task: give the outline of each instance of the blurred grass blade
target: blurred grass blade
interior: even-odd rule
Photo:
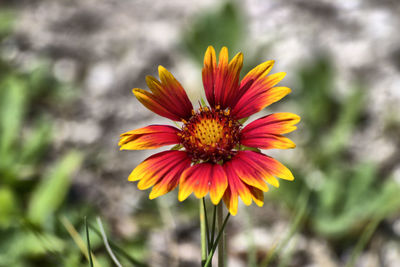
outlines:
[[[33,193],[31,199],[28,211],[28,218],[33,222],[41,225],[45,222],[49,215],[55,212],[63,202],[66,195],[69,189],[70,183],[70,177],[73,173],[80,165],[82,161],[82,155],[75,151],[70,152],[61,159],[56,166],[40,183]]]
[[[359,118],[364,107],[364,98],[365,90],[360,88],[356,88],[354,92],[347,98],[345,102],[342,106],[341,112],[338,113],[338,117],[334,127],[326,136],[326,140],[322,143],[327,147],[323,150],[327,151],[324,153],[330,154],[334,156],[345,148],[350,140],[351,135],[357,125],[357,121]]]
[[[111,248],[120,255],[124,257],[134,266],[147,267],[147,264],[142,263],[135,259],[128,253],[125,250],[121,248],[115,243],[112,240],[108,240],[108,242]],[[100,231],[92,225],[90,224],[88,224],[91,230],[100,237],[102,237],[102,235]]]
[[[89,261],[89,256],[86,244],[70,221],[64,216],[63,215],[60,219],[61,222],[68,232],[73,239],[76,244],[88,261]],[[101,267],[101,266],[96,259],[96,258],[91,252],[91,256],[93,259],[93,266],[96,267]]]
[[[89,231],[88,229],[87,218],[85,215],[84,220],[85,228],[87,243],[87,252],[89,260],[90,267],[93,267],[93,262],[91,249],[90,242]]]
[[[9,78],[4,82],[0,84],[0,152],[0,156],[2,159],[10,157],[10,153],[14,151],[12,149],[20,136],[21,128],[26,109],[27,95],[26,97],[25,84],[21,81],[14,78]]]
[[[299,195],[297,203],[298,203],[297,209],[298,211],[295,216],[292,224],[288,232],[285,237],[278,246],[273,248],[272,252],[267,254],[260,265],[265,267],[269,266],[269,264],[286,246],[295,234],[301,227],[305,217],[307,216],[307,206],[309,202],[310,195],[310,191],[307,187],[303,187],[301,194]]]
[[[108,242],[108,240],[104,229],[101,221],[100,217],[97,217],[97,222],[99,226],[100,230],[103,240],[104,244],[109,255],[113,261],[118,267],[122,267],[122,266],[114,254]]]
[[[361,253],[374,233],[380,222],[383,220],[384,216],[376,216],[365,228],[365,229],[359,239],[350,257],[350,259],[347,263],[345,267],[354,267],[356,262],[356,261]]]

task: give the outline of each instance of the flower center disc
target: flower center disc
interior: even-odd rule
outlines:
[[[223,111],[219,109],[211,110],[207,107],[202,107],[197,112],[193,112],[193,115],[188,122],[184,121],[181,134],[181,142],[194,161],[210,161],[215,162],[228,159],[236,152],[232,151],[239,141],[239,137],[240,123],[229,116],[229,111]]]

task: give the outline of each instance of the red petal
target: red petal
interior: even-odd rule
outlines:
[[[237,119],[245,118],[250,116],[258,112],[273,103],[278,101],[291,92],[290,88],[284,87],[275,87],[269,88],[264,90],[257,94],[253,94],[249,93],[245,94],[238,102],[233,109],[231,114]]]
[[[151,91],[151,92],[136,88],[132,90],[138,100],[149,109],[161,116],[163,116],[176,121],[183,119],[187,120],[193,115],[191,114],[193,107],[186,93],[181,85],[174,77],[174,76],[163,67],[159,65],[159,74],[161,82],[160,82],[155,78],[151,76],[147,76],[146,79],[147,84]]]
[[[193,192],[197,198],[201,198],[207,195],[210,190],[210,197],[213,203],[213,204],[217,205],[221,199],[226,189],[228,184],[226,175],[223,168],[219,164],[205,163],[201,163],[192,166],[183,173],[181,177],[178,197],[179,201],[183,201],[185,199]]]
[[[265,149],[283,149],[294,148],[296,147],[295,143],[288,138],[285,137],[281,135],[265,134],[254,137],[242,137],[241,142],[241,144],[245,145],[245,146],[258,148]]]
[[[215,84],[216,62],[216,56],[214,48],[211,46],[209,46],[205,54],[204,59],[204,66],[202,72],[203,84],[205,91],[206,97],[211,107],[215,107],[214,82]]]
[[[232,107],[233,108],[243,95],[245,93],[251,88],[253,84],[264,77],[269,73],[273,66],[275,62],[274,60],[270,60],[260,64],[247,73],[245,77],[241,80],[238,93],[236,99],[233,104]]]
[[[243,85],[248,84],[250,81],[252,84],[256,83],[268,74],[271,70],[275,62],[273,61],[275,60],[270,60],[260,64],[254,68],[248,73],[246,75],[242,80],[240,84],[240,87],[243,88]]]
[[[260,190],[243,182],[236,173],[232,162],[226,162],[223,166],[228,178],[228,187],[225,192],[223,199],[229,211],[233,215],[237,214],[238,201],[238,197],[240,196],[245,205],[250,205],[253,199],[257,205],[262,206],[263,204],[263,192]]]
[[[238,100],[233,109],[231,114],[238,119],[247,117],[263,109],[267,106],[279,100],[288,94],[291,90],[285,87],[273,87],[280,81],[285,77],[285,73],[278,73],[264,77],[266,73],[270,72],[268,67],[264,72],[260,71],[256,72],[248,77],[246,76],[241,83],[238,95]]]
[[[159,65],[159,75],[161,83],[162,88],[165,96],[162,100],[166,101],[170,108],[176,109],[180,113],[182,118],[187,119],[191,117],[193,108],[192,104],[189,99],[185,91],[181,85],[169,71],[163,67]]]
[[[256,187],[265,192],[268,191],[268,187],[264,181],[263,179],[263,175],[260,173],[258,169],[254,168],[241,158],[240,155],[242,151],[239,151],[237,155],[229,162],[227,162],[235,172],[240,179],[248,185]]]
[[[300,117],[294,114],[290,113],[276,113],[261,118],[256,120],[244,127],[241,133],[241,144],[247,146],[260,148],[264,149],[279,148],[279,149],[294,148],[295,144],[291,140],[287,138],[282,136],[281,134],[289,133],[297,128],[295,125],[300,121]]]
[[[226,174],[222,166],[218,164],[213,164],[213,168],[210,181],[210,198],[213,204],[216,205],[218,204],[223,196],[226,189],[228,185],[228,182]]]
[[[212,172],[212,165],[214,164],[208,163],[199,163],[201,164],[196,164],[192,166],[183,172],[180,180],[180,184],[178,196],[179,201],[184,201],[193,191],[197,198],[202,198],[208,193],[209,189],[209,184],[210,176]]]
[[[121,150],[129,150],[152,149],[157,148],[166,145],[176,144],[180,142],[179,139],[178,134],[180,130],[174,127],[165,125],[152,125],[127,132],[120,135],[120,139],[119,144]]]
[[[190,167],[191,161],[185,158],[185,160],[176,163],[178,164],[171,168],[169,172],[165,174],[165,176],[161,179],[154,185],[152,190],[149,196],[150,199],[153,199],[165,194],[171,191],[177,187],[179,183],[181,175],[183,171]]]
[[[242,53],[238,53],[228,64],[228,50],[225,46],[220,50],[218,66],[216,64],[215,48],[209,46],[206,52],[204,60],[204,66],[202,71],[203,77],[203,83],[205,90],[207,99],[212,108],[219,106],[223,109],[230,107],[237,96],[239,88],[239,77],[243,62],[243,57]]]
[[[289,169],[282,164],[276,160],[272,158],[261,153],[250,151],[241,151],[235,156],[248,163],[253,162],[254,166],[259,166],[259,169],[262,170],[270,175],[278,177],[287,180],[292,180],[294,179],[293,175]]]
[[[166,186],[166,188],[157,188],[162,191],[153,193],[152,198],[159,196],[171,190],[175,187],[178,180],[184,170],[190,166],[192,160],[187,155],[187,153],[182,151],[164,151],[151,156],[138,165],[131,173],[128,179],[130,181],[139,181],[138,186],[139,190],[144,190],[156,184],[160,184],[159,187]]]

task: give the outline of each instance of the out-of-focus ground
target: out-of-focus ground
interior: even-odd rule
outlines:
[[[46,89],[30,102],[21,132],[29,136],[35,116],[41,111],[51,122],[52,139],[41,164],[31,163],[39,171],[34,175],[15,175],[15,180],[41,181],[41,172],[74,148],[82,159],[77,171],[69,176],[72,180],[65,199],[50,215],[54,221],[63,216],[76,217],[75,226],[83,231],[81,218],[86,214],[102,216],[109,226],[111,238],[127,246],[136,257],[155,266],[193,266],[199,263],[199,237],[197,217],[197,203],[194,199],[178,204],[175,191],[154,201],[147,200],[148,192],[140,191],[126,179],[131,170],[154,151],[119,151],[117,145],[120,133],[155,123],[171,123],[144,108],[133,96],[131,89],[135,87],[145,88],[145,75],[156,75],[158,64],[167,67],[182,84],[194,102],[202,95],[201,58],[208,44],[228,46],[232,55],[243,50],[246,70],[266,60],[276,59],[273,72],[286,71],[288,76],[280,83],[291,88],[294,93],[260,114],[278,111],[295,112],[303,118],[298,131],[290,135],[299,147],[289,151],[266,151],[293,169],[296,180],[290,185],[283,181],[280,189],[267,193],[265,206],[261,208],[240,206],[238,215],[230,220],[228,230],[228,246],[229,266],[270,266],[400,266],[400,204],[397,198],[400,191],[400,3],[396,1],[361,0],[339,1],[265,1],[249,0],[231,3],[222,1],[114,1],[110,0],[64,1],[10,1],[0,4],[4,18],[13,21],[11,30],[4,35],[0,48],[2,62],[29,80],[24,90],[30,90],[30,75],[45,64],[51,83],[42,82]],[[55,256],[71,248],[64,244],[59,248],[32,255],[17,254],[18,266],[55,266],[54,261],[69,265]],[[14,183],[0,180],[11,193],[0,194],[6,200],[24,196],[20,206],[29,206],[30,188],[14,190]],[[63,228],[61,222],[50,227],[39,218],[40,231],[59,235],[55,228]],[[14,238],[1,242],[0,263],[8,249],[13,246]],[[103,266],[112,266],[100,244],[97,253]],[[72,262],[85,266],[85,262],[78,249],[71,253]],[[56,87],[68,97],[47,96]],[[280,244],[286,244],[272,259],[267,259]],[[61,243],[70,238],[64,230],[60,230]],[[10,232],[5,223],[0,234]]]

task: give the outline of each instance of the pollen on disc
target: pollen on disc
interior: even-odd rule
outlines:
[[[203,107],[193,114],[189,121],[185,121],[182,128],[181,141],[187,151],[192,157],[195,160],[211,161],[216,162],[220,160],[228,159],[232,156],[234,147],[239,143],[239,137],[240,123],[229,116],[229,112],[216,109],[214,110],[207,107]]]

